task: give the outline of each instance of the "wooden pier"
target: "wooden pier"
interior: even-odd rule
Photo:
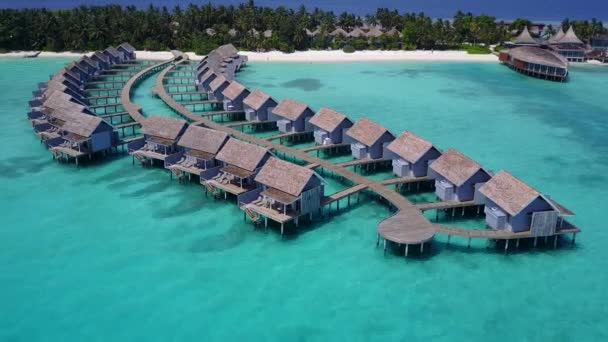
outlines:
[[[170,60],[147,68],[141,71],[128,81],[122,91],[122,102],[124,107],[135,121],[143,121],[139,106],[130,102],[129,97],[130,89],[134,83],[146,73],[153,69],[164,68],[157,78],[154,91],[169,107],[191,122],[224,132],[238,139],[277,151],[294,157],[305,162],[309,168],[321,167],[350,182],[355,185],[349,188],[331,195],[324,200],[324,204],[338,203],[341,198],[349,198],[353,194],[366,189],[375,193],[397,211],[394,214],[378,224],[378,245],[383,238],[385,251],[388,241],[405,246],[405,255],[408,255],[410,246],[417,246],[423,252],[425,244],[431,241],[436,233],[448,234],[448,238],[453,235],[500,240],[508,240],[531,237],[529,232],[523,233],[515,233],[503,230],[499,231],[490,229],[482,230],[466,229],[435,224],[431,223],[423,214],[422,210],[454,208],[455,204],[442,202],[416,205],[394,190],[390,189],[387,185],[426,181],[426,179],[416,179],[405,177],[381,181],[371,180],[346,168],[352,166],[391,161],[387,159],[356,160],[337,164],[312,156],[304,150],[300,150],[276,143],[267,138],[259,138],[236,130],[232,127],[215,122],[190,111],[182,104],[175,100],[167,90],[163,80],[164,76],[173,69],[176,65],[169,65]],[[566,234],[575,234],[580,231],[576,227],[569,225],[567,229],[559,229],[555,236]],[[459,207],[464,205],[460,202]]]

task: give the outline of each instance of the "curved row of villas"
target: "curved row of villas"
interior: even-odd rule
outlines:
[[[235,63],[235,68],[218,70],[212,67],[210,61],[204,60],[198,65],[197,70],[206,69],[198,74],[199,90],[224,103],[224,110],[244,110],[246,120],[252,122],[275,122],[279,131],[285,133],[307,133],[313,135],[315,142],[321,145],[350,146],[352,156],[357,159],[391,160],[394,176],[434,180],[436,194],[442,201],[463,202],[485,206],[486,224],[495,229],[506,229],[514,232],[531,231],[536,235],[552,235],[565,223],[564,216],[573,215],[570,211],[505,171],[494,174],[455,149],[442,151],[430,142],[407,130],[397,136],[381,125],[364,118],[354,122],[338,111],[325,107],[316,112],[307,105],[292,99],[285,99],[279,102],[259,89],[251,91],[234,79],[234,73],[243,61]],[[191,125],[180,119],[161,117],[150,117],[142,130],[146,137],[132,146],[132,155],[161,161],[176,175],[195,175],[212,193],[218,190],[236,195],[238,203],[258,213],[282,223],[290,219],[290,213],[300,215],[320,209],[323,204],[323,179],[308,168],[272,158],[271,153],[265,148],[230,138],[226,134]],[[233,61],[238,61],[236,48],[229,52]]]
[[[63,68],[50,77],[49,81],[40,83],[37,90],[33,92],[33,99],[29,102],[30,110],[27,114],[37,135],[47,146],[56,158],[74,158],[77,164],[79,159],[86,156],[90,158],[97,153],[106,153],[119,144],[118,134],[113,125],[96,115],[90,107],[85,92],[85,84],[96,76],[116,65],[135,60],[135,50],[129,43],[123,43],[116,48],[110,47],[102,51],[97,51],[90,56],[85,56]]]

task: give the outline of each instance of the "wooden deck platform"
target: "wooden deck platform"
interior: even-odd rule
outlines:
[[[289,211],[285,214],[271,207],[266,207],[262,205],[257,205],[252,203],[250,204],[245,204],[244,208],[248,209],[262,216],[272,220],[279,223],[283,225],[284,224],[289,222],[293,220],[297,217],[297,213],[290,213]]]
[[[413,177],[409,176],[411,177],[397,177],[379,181],[382,185],[387,185],[404,184],[422,182],[431,180],[427,177]]]
[[[348,188],[341,191],[336,192],[330,195],[325,197],[322,202],[322,206],[328,205],[334,202],[352,195],[364,190],[368,188],[368,185],[364,184],[359,184]]]
[[[229,183],[225,184],[217,181],[212,179],[205,182],[215,188],[222,190],[223,192],[232,194],[237,196],[246,192],[250,191],[254,189],[253,187],[245,187],[241,188],[240,185]]]
[[[461,202],[457,201],[443,201],[439,202],[433,202],[417,204],[415,206],[418,210],[425,211],[437,209],[445,209],[460,208],[473,206],[477,205],[472,201]]]
[[[328,145],[320,145],[304,148],[300,149],[301,151],[306,152],[320,151],[323,150],[335,148],[342,148],[348,146],[350,146],[350,144],[330,144]]]
[[[291,137],[302,136],[311,135],[312,137],[313,132],[286,132],[288,133],[283,133],[263,138],[268,141],[269,141]]]
[[[367,159],[357,159],[350,161],[334,164],[336,165],[343,168],[352,166],[356,166],[368,164],[372,164],[377,163],[390,161],[390,159],[383,158],[375,159],[365,158]]]

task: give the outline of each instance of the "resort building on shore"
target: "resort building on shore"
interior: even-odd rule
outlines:
[[[208,100],[215,101],[223,101],[224,99],[223,91],[230,85],[230,81],[228,81],[223,75],[219,75],[209,83]]]
[[[310,118],[315,114],[305,103],[290,99],[283,99],[277,106],[272,109],[272,115],[277,121],[277,127],[281,133],[300,132],[312,132],[313,129],[309,123]]]
[[[268,121],[269,119],[269,115],[272,111],[277,105],[276,101],[266,93],[258,89],[256,89],[247,96],[243,101],[243,108],[245,112],[245,116],[247,121],[253,122]]]
[[[557,229],[562,229],[567,222],[563,221],[563,216],[571,216],[573,213],[512,175],[506,171],[501,171],[480,187],[479,191],[484,197],[486,224],[493,229],[504,229],[516,232],[530,231],[532,236],[550,236],[555,234]]]
[[[428,173],[429,165],[436,159],[441,156],[441,152],[430,142],[408,131],[405,131],[400,135],[387,146],[387,150],[392,162],[393,173],[399,177],[425,177]]]
[[[461,202],[472,201],[476,198],[477,191],[480,186],[491,178],[490,173],[484,169],[481,165],[458,151],[454,149],[449,149],[433,162],[430,165],[430,178],[435,179],[436,195],[443,201],[457,201]]]
[[[357,159],[379,159],[384,157],[384,149],[386,145],[395,139],[394,135],[386,128],[372,121],[365,118],[361,118],[350,128],[346,132],[347,139],[351,146],[352,156]]]
[[[263,147],[242,141],[231,137],[225,144],[216,156],[217,160],[222,162],[222,166],[219,173],[211,178],[206,180],[201,179],[201,183],[206,186],[208,190],[215,194],[218,189],[223,191],[225,195],[229,193],[237,196],[237,202],[248,202],[239,196],[256,189],[257,185],[254,180],[256,175],[271,155],[268,149]]]
[[[584,62],[586,59],[586,55],[587,51],[586,44],[577,37],[574,31],[574,27],[570,26],[568,30],[563,36],[559,37],[549,42],[551,49],[563,56],[570,62]]]
[[[313,214],[320,212],[324,195],[324,188],[325,180],[312,170],[271,156],[254,179],[260,186],[260,196],[255,200],[241,207],[253,218],[254,213],[281,224],[281,233],[283,233],[284,224],[295,219],[296,225],[300,216],[308,215],[311,219]]]
[[[343,142],[346,131],[353,125],[352,121],[345,115],[327,107],[322,107],[317,113],[312,116],[309,122],[314,128],[314,138],[316,143],[322,145],[327,145],[340,144]]]
[[[564,81],[568,75],[568,68],[569,64],[567,59],[563,56],[549,49],[544,49],[539,47],[529,46],[520,46],[506,50],[500,52],[499,57],[500,62],[508,66],[512,69],[523,74],[543,79],[558,81]]]
[[[524,28],[520,34],[511,42],[507,42],[507,45],[510,46],[514,47],[519,46],[538,46],[542,45],[542,40],[533,38],[530,33],[527,27],[525,25]]]
[[[250,95],[250,91],[244,86],[240,83],[234,80],[233,80],[228,87],[225,88],[222,93],[223,97],[223,106],[224,110],[228,111],[243,110],[243,102],[246,97]]]
[[[603,34],[601,35],[597,35],[591,38],[590,43],[592,49],[595,50],[604,51],[608,51],[608,34]]]
[[[212,176],[216,175],[218,171],[212,169],[218,169],[218,163],[215,158],[220,149],[224,146],[229,137],[227,133],[203,127],[193,125],[189,125],[177,143],[179,152],[170,156],[165,159],[165,168],[167,168],[175,175],[181,179],[186,173],[190,179],[192,174],[198,177],[209,175],[209,171],[215,172]]]
[[[145,136],[128,144],[129,153],[143,163],[148,162],[153,165],[154,160],[158,160],[164,162],[169,155],[180,152],[177,145],[178,140],[186,130],[189,124],[184,120],[170,117],[158,116],[153,116],[147,118],[142,124],[141,133]]]

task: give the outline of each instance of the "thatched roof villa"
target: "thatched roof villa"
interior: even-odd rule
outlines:
[[[295,132],[312,132],[312,128],[307,121],[314,115],[314,112],[304,103],[291,99],[283,99],[277,106],[272,109],[272,115],[277,121],[277,126],[280,132],[284,133]]]
[[[360,118],[351,128],[346,131],[346,134],[351,145],[352,156],[357,159],[364,159],[368,158],[373,159],[379,159],[384,157],[384,145],[395,139],[394,135],[386,128],[379,124],[365,118]]]
[[[429,141],[422,138],[409,131],[405,131],[401,134],[386,147],[392,161],[393,173],[399,177],[423,177],[427,175],[429,165],[433,161],[438,158],[441,154],[440,150]]]
[[[256,89],[247,96],[243,101],[243,108],[245,111],[246,120],[254,122],[259,121],[267,121],[273,109],[277,106],[277,102],[268,94],[258,89]]]
[[[435,178],[436,195],[443,201],[457,201],[462,202],[474,200],[479,186],[487,181],[491,178],[491,174],[475,161],[456,150],[451,148],[430,164],[430,178]]]
[[[314,126],[314,134],[315,142],[322,145],[340,144],[342,143],[346,132],[354,123],[344,114],[327,107],[321,107],[318,112],[314,114],[309,121],[312,126]]]

